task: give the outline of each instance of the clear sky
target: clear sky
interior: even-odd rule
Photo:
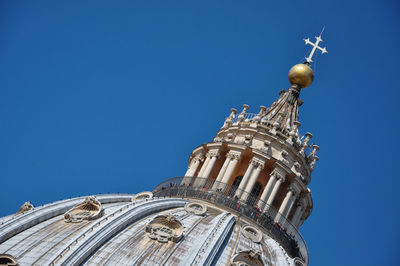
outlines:
[[[26,200],[38,205],[81,195],[112,192],[134,193],[149,190],[165,179],[184,174],[191,151],[200,144],[211,141],[232,107],[240,109],[242,104],[249,104],[252,112],[258,112],[260,104],[269,106],[278,96],[280,90],[288,88],[287,73],[291,66],[302,61],[311,48],[304,45],[303,38],[317,36],[325,24],[323,39],[329,53],[316,58],[314,83],[300,94],[304,102],[300,111],[301,133],[313,132],[313,141],[321,147],[318,162],[310,184],[315,208],[301,230],[310,250],[310,265],[398,265],[397,254],[400,248],[399,211],[399,112],[400,6],[397,1],[250,1],[246,0],[206,1],[5,1],[0,2],[0,216],[15,213]]]

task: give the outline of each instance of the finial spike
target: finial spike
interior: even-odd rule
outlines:
[[[325,29],[325,25],[324,25],[322,30],[319,36],[321,37]]]

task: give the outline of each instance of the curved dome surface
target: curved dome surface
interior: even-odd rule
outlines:
[[[65,222],[64,214],[84,201],[85,197],[74,198],[45,205],[15,216],[8,216],[0,219],[0,253],[12,257],[21,265],[212,265],[234,265],[241,263],[240,258],[248,258],[256,265],[295,265],[294,261],[280,245],[277,241],[264,232],[257,232],[257,241],[250,235],[254,230],[243,231],[252,226],[252,222],[204,201],[174,198],[149,198],[132,201],[132,195],[124,194],[95,195],[96,200],[101,203],[102,215],[97,218],[74,223]],[[208,210],[203,214],[199,215],[185,207],[188,203],[197,202]],[[151,232],[145,228],[152,224]]]

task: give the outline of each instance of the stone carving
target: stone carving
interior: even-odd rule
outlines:
[[[244,143],[247,145],[251,145],[253,137],[252,135],[245,135]]]
[[[241,233],[247,238],[251,240],[256,243],[260,243],[262,239],[262,233],[258,229],[253,226],[247,224],[242,227]]]
[[[285,182],[285,177],[275,169],[270,173],[272,174],[269,174],[277,179],[275,180],[279,180],[282,179],[282,183]]]
[[[0,265],[11,266],[17,266],[18,264],[18,263],[14,257],[10,255],[6,254],[0,254]]]
[[[292,138],[294,138],[298,136],[298,127],[302,126],[301,125],[301,123],[297,121],[295,121],[294,120],[293,125],[289,134]]]
[[[262,170],[264,167],[264,162],[261,160],[254,158],[253,157],[250,161],[251,164],[255,167],[260,167]]]
[[[244,120],[246,113],[246,112],[249,108],[250,107],[246,104],[243,105],[243,109],[242,111],[238,116],[238,122],[242,122]]]
[[[307,157],[311,158],[315,157],[318,150],[320,149],[318,145],[313,144],[312,147],[313,148],[309,156]]]
[[[244,251],[240,252],[233,258],[232,263],[231,265],[236,266],[262,266],[265,264],[262,262],[261,255],[259,252],[252,250],[247,250],[249,251]]]
[[[219,150],[210,150],[207,154],[206,156],[211,158],[214,157],[219,157],[220,153]]]
[[[280,160],[283,164],[288,165],[289,165],[289,155],[287,151],[283,150],[281,152],[281,158]]]
[[[232,133],[228,133],[224,138],[224,140],[228,142],[233,140],[235,136],[236,135]]]
[[[298,191],[297,190],[293,184],[294,183],[290,184],[288,188],[287,189],[287,193],[291,192],[293,196],[296,196]]]
[[[190,165],[191,165],[197,162],[197,161],[202,162],[204,160],[204,156],[203,153],[200,153],[196,155],[191,159]]]
[[[218,136],[217,136],[214,138],[214,142],[222,142],[223,140],[223,138]]]
[[[223,128],[225,128],[231,126],[237,112],[238,111],[234,108],[231,108],[231,112],[229,116],[227,117],[223,126]]]
[[[261,117],[263,117],[266,111],[266,107],[264,106],[260,106],[260,111],[253,119],[253,121],[257,123],[261,121]]]
[[[205,214],[207,211],[207,207],[203,204],[196,202],[190,202],[185,205],[185,210],[189,213],[200,216],[206,215]]]
[[[227,155],[226,157],[232,159],[234,159],[239,160],[241,155],[240,153],[236,152],[230,151]]]
[[[162,243],[166,243],[170,241],[174,242],[178,242],[182,237],[183,226],[177,219],[174,215],[169,214],[167,215],[160,215],[156,217],[147,225],[145,230],[151,239],[156,240]]]
[[[146,192],[148,191],[139,193],[132,197],[132,201],[140,200],[145,199],[152,199],[153,197],[153,193],[151,192]]]
[[[26,202],[23,204],[15,215],[21,214],[34,209],[34,207],[29,201],[27,202]]]
[[[311,161],[310,166],[311,170],[315,170],[314,169],[316,163],[319,159],[319,157],[318,156],[314,156],[313,160]]]
[[[244,144],[245,143],[245,139],[243,138],[239,138],[235,139],[234,143],[240,144]]]
[[[102,213],[102,207],[100,202],[94,197],[86,197],[84,201],[74,207],[66,213],[64,215],[64,221],[68,223],[79,223],[85,220],[92,220],[101,217]]]
[[[304,154],[305,149],[308,147],[308,143],[313,136],[311,133],[308,132],[305,134],[306,136],[302,144],[301,148],[299,152],[302,154]]]

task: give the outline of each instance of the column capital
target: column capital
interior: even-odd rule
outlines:
[[[296,196],[297,192],[294,187],[290,186],[289,186],[287,190],[287,193],[290,193],[294,196]]]
[[[227,155],[226,156],[227,158],[239,160],[241,155],[241,153],[236,151],[231,151],[233,150],[229,151]]]
[[[305,202],[304,198],[300,198],[297,204],[296,203],[296,207],[298,207],[302,210],[304,210],[306,206],[306,202]]]
[[[204,159],[205,158],[203,153],[199,153],[199,154],[194,155],[192,159],[193,162],[199,161],[203,161]]]
[[[275,176],[277,180],[277,181],[281,181],[282,183],[285,182],[286,178],[285,180],[285,177],[277,175]]]
[[[278,168],[273,168],[275,169],[271,172],[270,176],[272,176],[276,178],[278,180],[282,179],[282,184],[285,180],[285,176],[286,174],[283,169],[276,167]]]
[[[291,192],[293,196],[297,198],[297,196],[301,195],[300,194],[300,192],[298,188],[292,183],[291,183],[288,188],[288,193]]]
[[[261,160],[256,158],[252,158],[250,161],[250,162],[254,167],[258,167],[262,169],[264,168],[264,163],[265,165],[264,161]]]
[[[209,150],[206,156],[207,157],[211,157],[209,158],[215,157],[219,157],[220,155],[220,151],[217,149],[213,150]]]

